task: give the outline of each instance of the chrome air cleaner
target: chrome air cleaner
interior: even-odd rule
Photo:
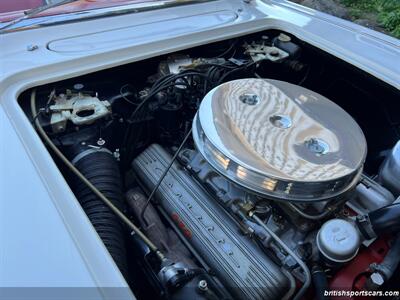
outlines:
[[[239,185],[251,191],[277,200],[300,201],[304,202],[326,200],[337,196],[353,187],[357,181],[361,173],[366,154],[366,142],[363,133],[353,118],[337,105],[323,96],[302,87],[282,81],[258,79],[242,79],[225,83],[215,88],[206,95],[193,122],[193,135],[196,147],[208,163],[222,175]]]

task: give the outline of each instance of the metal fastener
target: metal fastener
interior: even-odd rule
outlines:
[[[208,289],[208,284],[206,280],[200,280],[198,284],[198,286],[199,290],[203,291],[207,291]]]
[[[319,138],[310,138],[304,142],[305,146],[313,153],[319,156],[319,155],[323,155],[328,153],[330,149],[329,145],[326,142]]]
[[[38,45],[31,44],[27,46],[27,51],[33,51],[38,49],[39,48]]]
[[[254,94],[243,94],[239,96],[239,100],[245,104],[250,105],[255,105],[259,103],[260,101],[260,99],[258,95]]]
[[[104,140],[101,138],[99,138],[97,142],[97,145],[102,146],[105,144],[105,140]]]
[[[370,279],[372,284],[377,285],[375,286],[380,286],[384,284],[384,280],[383,276],[379,273],[375,272],[376,273],[371,274]]]
[[[292,121],[290,117],[289,116],[279,115],[274,115],[269,118],[269,119],[272,124],[273,125],[278,128],[285,129],[287,129],[291,127],[292,125]]]

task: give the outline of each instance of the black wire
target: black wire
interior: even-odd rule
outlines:
[[[237,47],[235,47],[233,53],[230,58],[233,58],[235,55],[237,51]]]
[[[230,65],[224,64],[210,63],[207,63],[199,65],[199,67],[209,66],[213,67],[217,67],[229,69],[235,69],[237,66]]]
[[[210,76],[212,80],[212,81],[216,81],[219,76],[218,76],[221,71],[219,70],[217,69],[219,68],[211,68],[210,75]]]
[[[45,107],[45,111],[48,112],[49,110],[50,105],[51,101],[55,98],[56,91],[54,87],[53,89],[49,95],[48,100],[46,103]]]
[[[137,103],[136,103],[127,98],[124,94],[122,90],[127,87],[132,85],[129,84],[124,84],[126,85],[121,86],[119,93],[120,91],[120,95],[124,100],[132,105],[136,106],[137,105],[139,104]]]
[[[151,90],[154,89],[155,89],[169,81],[169,79],[171,79],[177,74],[169,74],[167,75],[166,75],[162,77],[155,81],[153,85],[152,86]]]
[[[221,77],[218,81],[217,84],[221,84],[224,80],[225,79],[232,74],[242,70],[250,67],[257,64],[257,62],[251,62],[239,67],[227,72],[223,75]]]
[[[135,117],[140,111],[143,106],[153,97],[159,92],[170,87],[172,87],[178,85],[187,85],[186,83],[182,82],[178,83],[173,83],[166,85],[160,85],[158,84],[159,87],[155,89],[152,88],[149,93],[137,106],[128,119],[128,127],[126,130],[123,141],[122,145],[125,150],[124,158],[125,160],[129,158],[130,156],[128,152],[127,150],[126,152],[127,146],[127,144],[130,139],[131,135],[131,127]],[[165,82],[166,83],[171,80],[176,80],[175,75],[169,78],[171,79]],[[188,74],[184,75],[187,76]]]
[[[219,69],[228,69],[229,71],[228,73],[232,71],[234,71],[238,68],[241,68],[229,61],[226,62],[222,64],[209,63],[205,64],[211,66],[208,70],[206,74],[206,75],[210,82],[214,83],[222,72],[223,71]],[[204,95],[208,89],[207,85],[208,81],[206,81],[204,87]]]
[[[181,83],[177,84],[178,83],[172,83],[172,84],[161,86],[157,89],[152,91],[140,102],[132,113],[128,120],[131,122],[133,122],[136,115],[143,106],[145,104],[153,97],[158,93],[163,90],[177,85],[186,85],[185,83]]]
[[[136,107],[128,119],[128,126],[126,129],[123,140],[122,145],[124,149],[124,154],[125,160],[129,158],[129,154],[126,150],[127,148],[127,144],[131,136],[131,130],[132,124],[130,124],[134,121],[134,117],[139,113],[141,109],[147,102],[149,100],[164,88],[168,88],[168,86],[164,87],[161,86],[160,88],[147,95]],[[174,85],[169,85],[172,86]]]
[[[308,66],[307,70],[304,76],[298,83],[299,86],[300,84],[300,86],[305,82],[308,77],[310,73],[311,68],[312,67]]]
[[[165,76],[158,79],[153,85],[151,89],[152,90],[157,88],[164,84],[168,83],[169,82],[174,81],[180,78],[183,78],[187,76],[196,75],[202,76],[203,74],[199,72],[195,69],[186,69],[177,74],[171,74],[165,75]]]
[[[227,50],[226,50],[222,53],[215,58],[218,58],[222,57],[228,54],[234,47],[238,41],[239,40],[236,40],[232,42],[232,43]]]
[[[199,72],[195,69],[188,69],[183,71],[178,74],[170,74],[158,79],[153,85],[148,94],[136,107],[128,119],[128,126],[125,133],[122,145],[125,153],[125,159],[129,159],[129,154],[127,150],[127,144],[130,139],[131,135],[131,128],[136,116],[140,111],[145,104],[160,91],[171,87],[179,85],[179,86],[183,85],[190,86],[189,82],[187,81],[185,77],[192,76],[196,76],[204,78],[205,84],[204,92],[206,92],[207,86],[206,82],[210,82],[212,85],[212,82],[207,74]],[[182,78],[187,82],[176,82],[176,80]],[[223,67],[228,67],[227,65]]]
[[[31,121],[31,124],[34,125],[36,120],[39,116],[41,113],[45,112],[45,109],[43,108],[39,109],[38,111]]]
[[[174,81],[180,78],[188,76],[199,76],[205,78],[205,80],[209,81],[206,74],[201,73],[190,70],[186,70],[178,74],[171,76],[167,75],[168,79],[169,80],[164,80],[165,78],[161,81],[166,85],[162,85],[159,81],[154,84],[158,87],[156,88],[152,87],[152,88],[149,93],[144,99],[143,101],[139,103],[128,119],[128,122],[133,122],[136,115],[147,102],[159,92],[164,89],[174,86],[179,85],[186,85],[186,83],[182,82],[176,83],[176,82],[169,84],[165,84],[170,81]],[[123,142],[124,146],[126,144],[130,135],[130,126],[129,126]]]
[[[143,223],[144,224],[148,225],[145,220],[144,217],[145,212],[153,197],[165,177],[172,166],[174,162],[178,156],[186,142],[190,136],[192,131],[192,129],[191,128],[184,138],[182,142],[176,151],[172,158],[170,162],[162,174],[160,178],[157,183],[148,197],[146,202],[140,213],[140,218]]]
[[[211,82],[215,81],[213,80],[214,74],[215,72],[219,70],[218,69],[216,66],[213,66],[209,68],[206,74],[207,76],[210,80]],[[204,84],[204,88],[203,92],[205,95],[208,89],[208,82],[207,80]]]

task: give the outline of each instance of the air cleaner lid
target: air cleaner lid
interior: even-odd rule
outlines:
[[[354,186],[361,172],[366,153],[366,142],[362,131],[352,117],[337,105],[326,98],[305,88],[282,81],[258,79],[242,79],[225,83],[215,88],[206,95],[193,122],[193,134],[196,146],[205,159],[220,173],[236,183],[255,192],[280,200],[303,201],[315,201],[327,199],[338,195]]]

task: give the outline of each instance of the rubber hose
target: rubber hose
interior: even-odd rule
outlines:
[[[311,275],[312,273],[312,279],[314,287],[315,293],[315,299],[320,300],[327,300],[330,298],[326,296],[325,295],[325,291],[329,291],[329,287],[325,271],[320,267],[320,266],[316,265],[312,267]]]
[[[368,215],[372,228],[376,235],[378,236],[385,233],[396,233],[400,232],[400,203],[396,203],[378,209],[371,212]]]
[[[385,279],[388,280],[392,277],[400,263],[400,255],[399,257],[400,249],[400,234],[397,234],[397,235],[394,239],[393,243],[390,248],[383,261],[374,268],[379,271],[383,276],[384,274]]]
[[[166,259],[164,255],[155,245],[152,241],[148,239],[146,235],[142,233],[140,229],[119,209],[100,191],[77,169],[57,147],[52,141],[47,134],[42,128],[38,118],[40,112],[41,111],[37,112],[36,105],[36,91],[34,88],[31,93],[31,109],[33,120],[36,126],[36,128],[40,136],[54,153],[72,173],[78,178],[112,211],[120,220],[124,224],[144,242],[149,248],[153,252],[157,255],[158,259],[162,262]]]
[[[127,275],[127,262],[126,251],[123,227],[118,218],[104,202],[100,199],[77,177],[73,176],[71,179],[71,187],[85,212],[123,275]],[[118,208],[122,211],[123,205],[122,186],[118,164],[111,153],[96,151],[88,154],[84,156],[75,163],[76,168],[101,192]]]

